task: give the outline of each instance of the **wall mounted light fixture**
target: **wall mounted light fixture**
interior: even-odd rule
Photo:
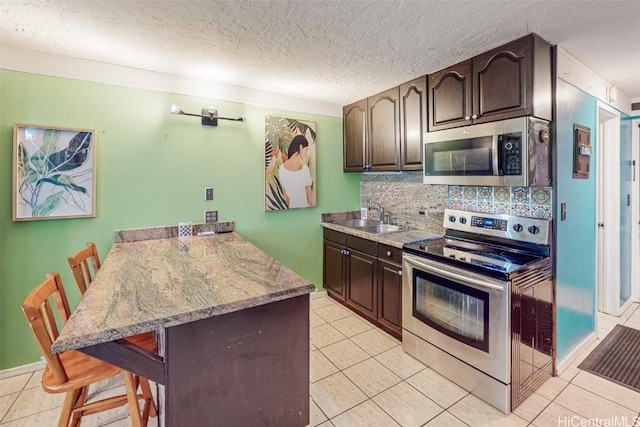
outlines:
[[[217,110],[211,107],[203,108],[202,107],[201,114],[187,113],[182,110],[178,105],[174,104],[171,108],[171,113],[174,114],[190,116],[201,117],[201,121],[202,125],[209,126],[218,126],[218,120],[224,120],[245,122],[247,117],[243,115],[239,117],[235,118],[219,117]]]

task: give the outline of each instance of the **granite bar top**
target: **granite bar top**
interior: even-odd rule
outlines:
[[[353,212],[344,212],[332,214],[322,214],[322,227],[363,238],[388,245],[393,247],[402,248],[405,243],[410,243],[425,240],[429,240],[442,237],[442,235],[437,235],[429,233],[423,230],[415,230],[409,229],[404,231],[400,231],[380,234],[376,233],[370,233],[350,227],[342,226],[333,222],[343,220],[360,218],[360,213],[355,211]]]
[[[161,329],[249,308],[309,293],[316,289],[313,285],[235,233],[230,232],[205,237],[167,238],[129,241],[114,244],[89,288],[51,348],[55,353],[102,343],[137,334]]]

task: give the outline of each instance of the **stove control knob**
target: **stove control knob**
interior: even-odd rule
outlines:
[[[466,217],[461,217],[460,216],[459,221],[461,224],[466,224],[467,220]]]
[[[455,223],[456,219],[457,218],[453,215],[450,215],[449,217],[449,221],[453,223]]]
[[[534,234],[534,235],[539,233],[540,231],[539,227],[535,226],[536,225],[532,225],[528,227],[528,229],[529,233]]]
[[[523,230],[523,226],[521,224],[517,223],[512,226],[514,227],[512,227],[515,232],[521,232]]]

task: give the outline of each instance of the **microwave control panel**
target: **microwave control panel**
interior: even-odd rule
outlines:
[[[520,175],[523,173],[522,168],[522,133],[516,133],[502,134],[498,136],[499,146],[499,159],[500,163],[499,168],[502,175]]]

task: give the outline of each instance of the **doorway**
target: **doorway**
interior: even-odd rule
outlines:
[[[596,234],[598,310],[619,317],[632,302],[631,259],[631,244],[632,240],[631,223],[631,143],[630,126],[628,137],[625,131],[621,131],[621,117],[618,111],[605,104],[598,102],[597,117],[598,127],[596,137],[596,181],[597,191]]]

